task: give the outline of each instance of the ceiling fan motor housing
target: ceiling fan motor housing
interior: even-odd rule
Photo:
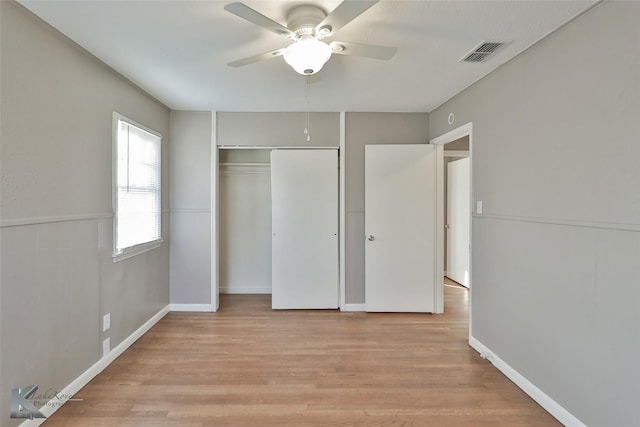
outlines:
[[[228,3],[224,8],[229,12],[243,19],[279,35],[284,35],[293,42],[288,46],[228,63],[229,66],[237,67],[280,56],[299,74],[308,75],[314,74],[320,71],[330,58],[333,53],[387,60],[395,54],[396,48],[374,45],[334,41],[330,43],[324,42],[323,39],[331,36],[341,28],[352,21],[380,0],[344,0],[328,14],[323,8],[310,4],[301,4],[288,10],[286,26],[267,17],[241,2]]]
[[[284,54],[285,61],[295,69],[299,74],[310,75],[317,73],[324,65],[328,60],[331,55],[331,49],[324,43],[320,41],[322,35],[316,33],[316,28],[327,16],[326,12],[322,9],[313,5],[301,5],[295,7],[290,10],[287,16],[287,28],[294,32],[296,36],[294,44],[288,47]]]
[[[315,32],[316,27],[326,18],[327,14],[323,9],[313,5],[301,5],[295,7],[290,10],[287,16],[287,26],[290,30],[295,32],[298,37],[306,36],[310,36],[314,37],[318,36]]]

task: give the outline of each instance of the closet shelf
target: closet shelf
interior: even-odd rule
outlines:
[[[270,163],[266,162],[222,162],[224,163],[219,163],[219,166],[253,166],[266,167],[270,166]]]

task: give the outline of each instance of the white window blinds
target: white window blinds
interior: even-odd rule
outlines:
[[[145,249],[146,245],[161,242],[161,136],[155,132],[144,129],[123,117],[119,115],[114,115],[116,134],[116,142],[114,194],[114,256],[124,254],[131,250]]]

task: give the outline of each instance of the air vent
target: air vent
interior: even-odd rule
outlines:
[[[485,61],[503,47],[507,43],[497,42],[484,42],[484,41],[477,46],[463,57],[459,62],[483,62]]]

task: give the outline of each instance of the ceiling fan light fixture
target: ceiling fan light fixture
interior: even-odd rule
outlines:
[[[326,43],[310,37],[299,40],[287,47],[284,53],[284,60],[298,73],[304,75],[311,75],[316,73],[321,70],[324,65],[330,58],[332,51],[330,47]]]
[[[329,36],[332,32],[332,27],[329,25],[324,25],[318,29],[318,34],[323,37],[325,37]]]

